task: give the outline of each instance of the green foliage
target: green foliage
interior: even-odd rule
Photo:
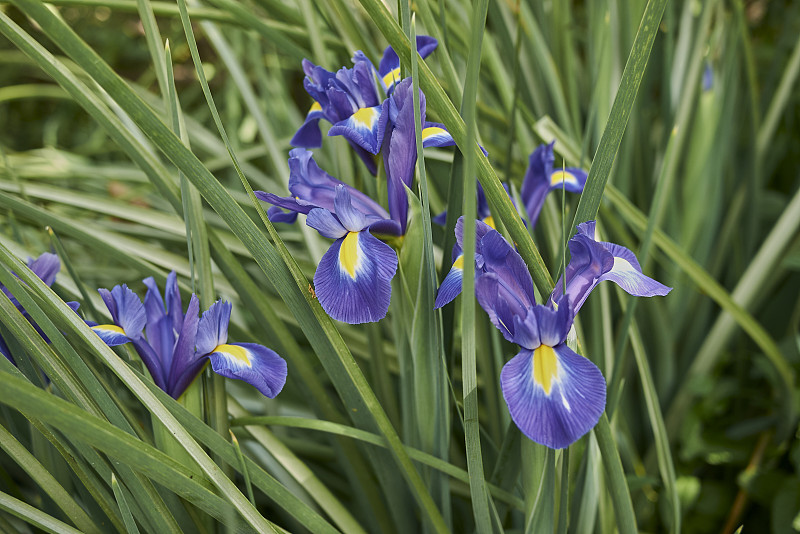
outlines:
[[[0,294],[0,331],[18,365],[0,358],[0,531],[85,532],[616,532],[792,532],[800,530],[800,438],[796,374],[800,368],[800,187],[797,125],[800,120],[800,4],[789,2],[696,1],[576,2],[356,1],[212,0],[206,4],[141,0],[10,0],[0,3],[0,279],[48,338],[46,342],[4,294]],[[386,44],[396,48],[404,71],[426,95],[428,119],[444,123],[459,146],[421,151],[410,196],[412,219],[402,249],[388,318],[374,325],[348,325],[330,320],[315,298],[311,280],[328,242],[302,223],[272,226],[252,188],[286,196],[288,143],[309,109],[300,59],[337,70],[360,48],[376,65]],[[473,214],[475,180],[483,186],[499,230],[514,241],[531,271],[539,296],[548,295],[563,266],[563,226],[597,217],[602,237],[636,251],[645,273],[675,288],[667,298],[634,300],[610,287],[589,298],[577,323],[578,351],[601,367],[609,384],[608,408],[595,430],[561,453],[532,443],[510,422],[497,377],[515,350],[493,329],[474,299],[463,297],[441,311],[432,311],[436,287],[450,266],[453,227],[459,214]],[[109,321],[95,288],[126,283],[140,295],[147,275],[161,282],[175,269],[184,297],[196,292],[206,307],[220,296],[233,303],[232,336],[270,346],[289,361],[289,382],[275,400],[207,371],[178,403],[155,386],[133,350],[106,347],[82,320]],[[533,232],[522,223],[500,180],[516,195],[533,148],[556,139],[557,164],[587,168],[590,178],[582,197],[549,198]],[[385,179],[372,177],[342,138],[328,136],[314,156],[322,168],[385,203]],[[24,266],[24,259],[53,249],[63,266],[51,291]],[[435,35],[440,45],[425,61],[410,52],[413,35]],[[475,233],[467,225],[465,255],[471,257]],[[444,229],[430,223],[444,209],[449,213]],[[465,289],[472,292],[471,261],[466,261]],[[80,301],[80,318],[63,304]]]

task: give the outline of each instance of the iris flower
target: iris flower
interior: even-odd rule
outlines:
[[[580,168],[570,167],[563,169],[554,169],[554,160],[553,147],[556,141],[552,141],[549,145],[539,145],[529,157],[529,165],[520,190],[520,195],[531,224],[531,228],[535,228],[538,217],[547,195],[551,191],[561,189],[575,193],[582,193],[587,179],[587,173]]]
[[[319,125],[320,119],[332,123],[328,136],[341,135],[346,138],[372,174],[376,174],[377,168],[374,155],[378,154],[384,141],[388,121],[390,120],[389,97],[393,94],[400,79],[400,65],[398,56],[391,47],[387,47],[377,70],[363,52],[357,51],[352,59],[354,66],[350,68],[341,68],[336,74],[303,59],[303,69],[306,75],[304,86],[314,101],[302,125],[291,140],[293,147],[316,148],[322,146],[322,137]],[[442,147],[440,137],[444,135],[452,141],[442,125],[435,123],[424,123],[423,139],[431,138],[428,144],[438,142]],[[437,40],[428,36],[417,36],[417,49],[423,59],[437,47]]]
[[[642,274],[639,265],[631,251],[618,245],[596,241],[594,237],[595,223],[591,221],[578,226],[579,233],[569,242],[572,257],[567,270],[567,292],[560,291],[563,280],[558,284],[545,305],[535,303],[532,279],[522,258],[498,232],[479,222],[476,229],[476,263],[481,266],[475,288],[477,299],[494,324],[508,341],[519,345],[520,351],[502,368],[501,387],[513,421],[529,439],[552,448],[563,448],[573,443],[595,426],[605,408],[606,384],[601,372],[591,361],[577,354],[567,346],[566,339],[577,312],[593,288],[604,279],[614,281],[631,294],[637,296],[666,295],[671,289]],[[463,217],[457,235],[460,245],[463,238]]]
[[[521,194],[531,225],[532,230],[535,226],[541,209],[547,194],[551,191],[563,188],[567,191],[581,193],[586,183],[587,173],[581,169],[572,167],[561,170],[554,170],[553,140],[549,145],[539,145],[529,157],[529,165],[522,183]],[[463,258],[460,247],[456,245],[452,251],[453,265],[441,285],[436,297],[435,310],[453,301],[461,292],[463,271]],[[482,187],[477,183],[477,218],[494,228],[494,221],[489,209]],[[444,226],[446,211],[434,218],[433,221]],[[476,269],[476,275],[480,273]],[[504,185],[508,193],[508,188]]]
[[[113,324],[96,325],[91,327],[107,345],[115,346],[131,342],[158,386],[174,398],[178,399],[201,371],[208,359],[216,373],[229,378],[242,380],[252,385],[267,397],[274,398],[281,390],[286,381],[287,367],[285,360],[269,348],[253,343],[227,343],[231,304],[223,301],[217,301],[199,318],[199,299],[193,294],[184,315],[174,270],[168,277],[163,298],[152,276],[143,281],[148,289],[143,303],[125,284],[116,286],[110,291],[106,289],[98,289],[111,315]]]
[[[293,222],[299,212],[307,215],[306,223],[324,236],[335,240],[321,260],[314,277],[315,292],[323,308],[332,318],[352,324],[378,321],[386,315],[391,297],[391,281],[397,269],[397,255],[392,248],[375,237],[371,232],[395,236],[403,235],[404,226],[367,195],[327,174],[314,161],[312,153],[304,149],[292,149],[289,161],[290,172],[289,189],[293,196],[284,198],[261,191],[256,192],[257,198],[274,205],[269,211],[270,220]],[[407,216],[407,200],[398,201],[395,210]],[[289,209],[290,213],[283,212],[281,208]]]

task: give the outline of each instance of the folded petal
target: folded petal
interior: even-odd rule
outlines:
[[[475,291],[478,302],[487,314],[494,325],[503,335],[505,339],[511,342],[515,342],[515,328],[519,322],[515,321],[515,317],[525,317],[522,315],[513,313],[508,301],[501,295],[502,286],[496,274],[492,273],[483,273],[476,278],[475,283]]]
[[[273,206],[268,209],[267,214],[270,221],[274,223],[287,223],[292,224],[296,221],[297,217],[297,212],[293,211],[288,212],[284,212],[279,206]]]
[[[553,149],[554,141],[548,145],[539,145],[529,157],[529,164],[520,191],[520,195],[532,226],[535,226],[546,196],[550,189],[550,178],[553,168],[554,158]]]
[[[212,352],[214,348],[227,342],[229,321],[232,307],[231,303],[220,300],[212,304],[210,308],[202,314],[197,330],[196,343],[196,351],[201,355],[205,355]]]
[[[580,194],[583,190],[588,176],[586,172],[579,168],[570,167],[563,169],[557,169],[552,172],[550,176],[550,186],[551,190],[558,190],[563,188],[567,191]]]
[[[564,448],[575,442],[596,425],[605,408],[606,394],[606,384],[601,372],[593,363],[572,351],[564,343],[555,347],[543,345],[534,351],[524,350],[519,353],[502,368],[501,383],[503,394],[514,422],[527,437],[540,444],[557,449]]]
[[[400,80],[400,63],[397,54],[392,47],[387,47],[379,64],[378,71],[384,87],[389,95],[392,91],[394,84]],[[424,35],[420,35],[416,37],[417,51],[423,59],[432,53],[438,45],[438,41],[432,37]]]
[[[455,260],[450,270],[440,286],[437,292],[434,309],[438,309],[454,300],[462,291],[463,269],[463,255],[459,255]]]
[[[334,124],[328,131],[329,136],[341,135],[358,146],[373,154],[378,154],[384,136],[388,115],[385,111],[385,105],[378,105],[371,107],[361,108],[345,119]]]
[[[504,298],[515,311],[515,314],[523,316],[527,313],[523,311],[535,305],[535,298],[531,276],[524,261],[509,243],[495,230],[489,230],[481,240],[481,252],[483,259],[483,269],[487,272],[496,274],[502,286],[500,298]]]
[[[307,214],[309,211],[318,206],[305,202],[301,203],[297,198],[291,197],[280,197],[272,193],[261,191],[254,191],[255,195],[258,199],[274,205],[268,211],[268,216],[272,222],[286,222],[293,223],[296,219],[297,213]],[[281,207],[291,211],[288,213],[282,212]]]
[[[576,315],[590,293],[599,282],[601,276],[611,270],[614,263],[614,259],[611,254],[603,245],[595,241],[586,234],[578,233],[568,243],[571,257],[566,269],[566,294],[573,312]],[[557,301],[563,294],[563,280],[561,277],[556,284],[550,298],[551,303]]]
[[[398,262],[396,253],[391,247],[372,236],[367,229],[360,232],[351,232],[334,242],[322,258],[314,276],[314,281],[316,294],[324,310],[334,319],[352,324],[378,321],[386,315],[391,297],[391,281],[396,271]]]
[[[272,350],[264,346],[252,343],[233,343],[218,345],[209,356],[213,370],[218,374],[229,378],[242,380],[252,385],[267,397],[274,398],[282,389],[286,381],[287,373],[287,364],[285,360]]]

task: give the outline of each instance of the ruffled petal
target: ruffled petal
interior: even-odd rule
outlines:
[[[523,434],[539,444],[558,449],[569,446],[594,427],[605,409],[606,393],[606,384],[601,372],[593,363],[575,353],[565,345],[565,343],[552,348],[543,344],[534,351],[524,350],[519,353],[503,367],[501,374],[502,391],[512,418]]]
[[[438,309],[454,300],[462,291],[463,271],[463,255],[459,255],[455,260],[450,270],[440,286],[437,292],[434,309]]]
[[[358,146],[373,154],[378,154],[384,136],[388,115],[385,111],[385,105],[378,105],[371,107],[361,108],[345,119],[334,124],[328,131],[329,136],[341,135]]]
[[[377,321],[383,318],[387,313],[391,297],[391,281],[396,271],[398,262],[396,254],[392,248],[371,235],[368,230],[352,232],[334,242],[322,258],[314,276],[315,291],[320,303],[325,311],[334,319],[352,324]]]
[[[267,397],[274,398],[282,389],[287,379],[287,364],[285,360],[272,350],[264,346],[252,343],[235,343],[218,345],[209,356],[213,370],[218,374],[229,378],[242,380],[252,385]]]

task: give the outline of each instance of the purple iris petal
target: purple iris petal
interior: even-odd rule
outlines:
[[[232,307],[231,303],[221,300],[214,303],[208,310],[203,313],[198,327],[196,343],[196,350],[200,355],[210,354],[218,345],[226,344],[228,336],[228,328]]]
[[[321,305],[328,315],[337,320],[352,324],[377,321],[383,318],[387,313],[391,297],[391,281],[396,271],[398,263],[397,256],[392,248],[371,235],[367,229],[360,232],[351,232],[334,242],[322,258],[317,268],[314,278],[315,291]]]
[[[536,442],[552,448],[563,448],[573,443],[595,426],[605,408],[606,394],[606,384],[601,372],[591,361],[576,354],[563,343],[554,347],[542,346],[535,351],[524,349],[504,366],[501,373],[501,383],[503,394],[514,422],[527,437]]]
[[[60,269],[60,260],[55,254],[49,253],[43,253],[35,260],[29,259],[27,263],[28,268],[35,274],[48,286],[50,286],[54,283],[56,276]]]
[[[167,388],[167,393],[177,399],[185,390],[195,377],[185,378],[188,369],[195,369],[199,373],[198,359],[194,349],[196,342],[199,319],[199,300],[196,295],[192,295],[184,317],[174,349]]]
[[[342,136],[371,154],[377,154],[383,141],[388,115],[386,103],[382,105],[360,108],[346,118],[334,124],[328,131],[329,136]]]
[[[229,378],[242,380],[252,385],[267,397],[274,398],[282,389],[285,384],[287,375],[287,362],[272,350],[261,345],[250,343],[234,343],[223,347],[209,355],[212,367],[216,373]]]
[[[292,224],[296,221],[297,217],[297,211],[284,212],[279,206],[273,206],[268,209],[267,214],[270,221],[274,223],[287,223]],[[264,199],[259,196],[260,200],[266,200]]]
[[[132,339],[140,335],[145,325],[146,319],[145,309],[139,297],[124,284],[120,286],[116,286],[110,291],[102,288],[98,290],[112,317],[114,324],[118,325],[123,330],[126,335]]]
[[[387,47],[379,64],[378,72],[387,91],[387,93],[391,92],[394,85],[400,78],[400,73],[395,71],[400,68],[400,62],[397,54],[392,47]],[[432,37],[424,35],[420,35],[416,37],[416,46],[418,52],[423,59],[432,53],[438,45],[438,41]]]
[[[578,233],[568,242],[571,258],[566,270],[566,294],[575,314],[580,309],[590,293],[600,281],[611,280],[619,285],[627,292],[635,296],[663,296],[670,292],[670,288],[642,274],[639,264],[632,252],[626,248],[612,243],[599,242],[595,240],[595,221],[589,221],[578,226]],[[563,279],[559,279],[549,299],[555,302],[563,293]]]
[[[462,291],[463,277],[463,255],[459,255],[445,278],[439,288],[437,292],[434,309],[438,309],[454,300]]]
[[[307,225],[315,229],[322,235],[331,239],[338,239],[343,237],[349,232],[336,217],[329,211],[319,208],[315,208],[309,213],[306,221]]]
[[[454,146],[456,144],[452,136],[443,124],[439,123],[425,121],[421,134],[422,143],[424,148],[435,147],[441,148],[442,147]]]
[[[508,242],[496,230],[490,230],[481,240],[481,249],[484,262],[484,270],[489,273],[495,273],[503,286],[504,298],[515,304],[511,304],[513,308],[517,302],[521,309],[533,307],[535,303],[533,284],[530,274],[523,260]]]
[[[357,232],[361,230],[366,226],[367,220],[364,214],[353,207],[351,196],[348,191],[344,186],[337,186],[334,204],[336,209],[336,215],[341,222],[343,227],[352,232]]]

